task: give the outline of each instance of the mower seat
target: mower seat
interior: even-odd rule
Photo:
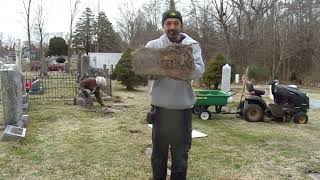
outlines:
[[[246,84],[246,88],[249,93],[253,92],[254,94],[251,95],[261,96],[260,97],[265,94],[265,91],[259,90],[254,88],[253,84],[251,82],[247,82]]]
[[[255,95],[260,96],[264,95],[265,93],[265,91],[255,89],[253,90],[255,94]]]

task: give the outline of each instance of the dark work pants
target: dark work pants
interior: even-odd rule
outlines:
[[[179,110],[175,110],[167,109],[156,107],[156,112],[153,120],[152,141],[153,145],[151,161],[153,172],[153,180],[165,180],[167,175],[167,171],[168,151],[170,145],[170,151],[172,159],[171,174],[171,180],[182,180],[186,179],[188,159],[188,153],[191,146],[192,136],[191,138],[192,130],[192,109]]]

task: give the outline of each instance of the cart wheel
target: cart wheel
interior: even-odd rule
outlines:
[[[264,117],[264,113],[262,109],[259,105],[255,104],[248,104],[248,106],[244,108],[243,115],[246,120],[250,122],[255,122],[262,121],[263,117]]]
[[[300,124],[307,124],[308,120],[308,117],[306,113],[302,112],[299,112],[295,114],[293,118],[295,123]]]
[[[202,120],[209,120],[211,118],[211,114],[210,111],[204,111],[199,114],[199,118]]]

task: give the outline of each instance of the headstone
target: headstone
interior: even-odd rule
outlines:
[[[20,73],[22,73],[22,54],[21,43],[19,39],[16,43],[15,47],[16,57],[16,62],[17,68]]]
[[[224,67],[223,65],[222,72],[221,88],[222,91],[226,92],[230,91],[231,74],[231,68],[227,63]]]
[[[70,73],[70,65],[69,61],[65,61],[64,64],[64,72],[66,73]]]
[[[274,100],[274,97],[272,93],[272,85],[269,85],[269,98],[272,100]]]
[[[194,72],[195,67],[192,52],[192,48],[187,45],[173,45],[175,46],[170,46],[166,48],[155,49],[149,48],[141,48],[132,53],[133,61],[133,69],[136,74],[141,75],[161,76],[174,78],[184,80],[189,80]]]
[[[40,94],[44,93],[44,92],[43,88],[41,84],[41,80],[42,79],[39,78],[35,79],[32,83],[32,87],[30,91],[29,90],[29,94]]]
[[[22,100],[23,105],[24,104],[27,104],[28,102],[28,94],[26,93],[22,95],[23,102]]]
[[[22,116],[19,121],[17,125],[19,127],[26,128],[28,124],[29,120],[29,115],[22,115]]]
[[[18,70],[17,67],[17,65],[15,64],[3,64],[2,68],[0,69],[3,70]]]
[[[90,65],[89,56],[85,54],[81,56],[81,63],[80,74],[80,78],[82,78],[87,75],[89,75],[90,69]]]
[[[111,76],[114,70],[114,67],[112,63],[110,66],[110,69],[108,73],[110,73],[107,75]]]
[[[238,84],[239,84],[240,80],[239,82],[240,77],[239,79],[239,74],[235,74],[235,83]]]
[[[26,128],[23,128],[15,126],[8,125],[5,130],[2,136],[2,140],[5,141],[17,141],[22,139],[25,138],[26,132]]]
[[[23,113],[22,104],[23,100],[22,95],[23,94],[22,90],[21,73],[17,71],[13,68],[14,69],[3,69],[0,71],[2,87],[3,108],[4,118],[4,126],[17,124],[19,120]]]

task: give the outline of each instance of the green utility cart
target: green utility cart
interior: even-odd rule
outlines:
[[[194,113],[199,115],[199,118],[203,120],[207,120],[211,118],[211,114],[214,114],[214,112],[211,112],[207,109],[211,106],[215,106],[215,113],[221,113],[221,111],[222,107],[227,105],[228,103],[228,98],[237,93],[235,93],[231,95],[225,92],[218,90],[194,90],[194,92],[196,96],[196,102],[194,107],[193,110]],[[225,114],[235,114],[237,113],[228,112],[226,113],[222,113]]]

